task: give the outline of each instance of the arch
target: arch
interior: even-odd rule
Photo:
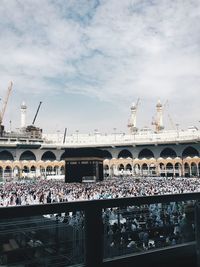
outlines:
[[[104,159],[112,159],[112,155],[109,151],[105,150],[101,151],[103,152],[103,155]]]
[[[28,166],[24,166],[23,169],[24,174],[25,173],[29,173],[29,167]]]
[[[0,180],[2,180],[3,176],[3,169],[0,165]]]
[[[5,178],[8,179],[6,178],[10,179],[12,176],[12,170],[11,166],[6,166],[4,170],[4,178]]]
[[[109,166],[107,164],[105,165],[104,166],[104,170],[109,170]]]
[[[40,164],[39,170],[40,168],[40,175],[43,177],[45,177],[45,167],[41,165]]]
[[[159,168],[162,170],[166,169],[165,168],[165,167],[164,163],[160,162],[162,163],[159,163]]]
[[[168,148],[163,149],[160,154],[160,157],[164,158],[168,158],[169,157],[173,158],[177,157],[177,155],[174,149],[167,147]]]
[[[149,166],[149,175],[152,176],[156,176],[157,172],[156,174],[156,167],[155,163],[152,162]]]
[[[14,159],[14,158],[11,152],[7,151],[8,150],[4,150],[0,152],[0,160],[9,160],[13,161]]]
[[[199,158],[199,152],[194,147],[190,146],[187,147],[183,150],[182,157],[185,157],[183,158],[190,156],[191,157],[198,156]]]
[[[185,177],[190,177],[190,167],[188,163],[186,162],[184,165],[184,171]]]
[[[166,165],[166,173],[167,177],[171,176],[169,177],[174,176],[174,167],[172,163],[170,162],[169,161]]]
[[[143,163],[141,167],[142,175],[147,176],[148,174],[148,165],[145,163]]]
[[[166,165],[166,169],[169,170],[173,169],[173,164],[171,163],[167,163]]]
[[[198,176],[198,167],[196,163],[192,162],[191,165],[191,175],[194,176]]]
[[[150,158],[154,158],[154,154],[153,153],[150,149],[145,148],[143,149],[139,152],[138,158],[140,159],[145,158],[149,159]]]
[[[47,175],[52,174],[53,168],[52,166],[48,165],[46,168],[46,173]]]
[[[126,149],[124,149],[120,151],[118,155],[118,158],[129,158],[127,157],[132,158],[133,158],[133,157],[132,153],[128,150]]]
[[[182,164],[179,162],[178,162],[174,165],[174,170],[176,178],[177,177],[182,176]]]
[[[31,172],[35,172],[36,171],[36,167],[35,166],[31,166],[30,170]]]
[[[160,176],[165,176],[165,166],[163,162],[160,162],[159,165],[159,172]]]
[[[146,169],[144,170],[148,169],[148,165],[145,163],[142,164],[142,169]]]
[[[176,168],[174,169],[178,169],[181,168],[182,164],[181,166],[181,163],[177,162],[174,167]]]
[[[56,158],[55,154],[51,151],[47,151],[44,153],[43,154],[41,158],[42,161],[48,161],[46,160],[52,161],[56,160]]]
[[[124,169],[124,165],[122,164],[121,163],[118,167],[119,172],[120,171],[123,171]]]
[[[103,166],[104,174],[106,177],[109,176],[109,166],[106,164]]]
[[[132,173],[132,167],[130,163],[128,163],[125,167],[125,174],[127,175],[131,175]]]
[[[12,171],[11,166],[6,166],[4,170],[4,172],[9,171],[11,171],[11,169]]]
[[[129,164],[127,164],[125,169],[131,171],[132,171],[132,167],[131,164],[127,163]]]
[[[200,178],[200,163],[198,163],[198,175]]]
[[[24,151],[20,156],[20,160],[28,160],[26,161],[36,160],[36,158],[35,154],[31,151],[27,150],[28,151]]]
[[[30,168],[29,176],[30,178],[34,178],[36,175],[36,168],[33,164]]]

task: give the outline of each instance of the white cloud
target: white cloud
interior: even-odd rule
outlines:
[[[68,97],[68,93],[81,94],[95,97],[101,101],[109,101],[125,110],[130,103],[140,96],[144,102],[143,108],[146,114],[153,113],[153,107],[158,98],[167,99],[176,106],[174,110],[178,119],[184,126],[191,121],[198,121],[199,106],[198,102],[200,73],[200,4],[198,0],[158,0],[150,1],[128,0],[120,1],[116,0],[92,1],[79,0],[75,1],[21,0],[2,0],[0,7],[0,66],[1,88],[6,88],[9,80],[13,79],[16,92],[29,95],[36,94],[38,98],[45,94],[53,95],[63,91],[63,97]],[[191,115],[184,120],[182,115],[183,103],[186,99],[191,105]],[[121,117],[126,113],[122,112],[119,116],[122,125],[127,119]],[[139,120],[146,122],[144,114]]]

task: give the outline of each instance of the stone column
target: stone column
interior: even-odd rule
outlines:
[[[37,177],[41,176],[40,169],[39,167],[36,167],[36,172],[35,173],[36,177]]]

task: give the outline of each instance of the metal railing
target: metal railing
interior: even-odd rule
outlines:
[[[72,247],[80,246],[82,252],[84,251],[84,256],[79,263],[85,266],[91,267],[98,266],[103,266],[105,258],[104,252],[107,238],[105,235],[105,221],[103,220],[102,213],[106,213],[106,209],[112,210],[117,208],[119,215],[123,215],[122,210],[127,211],[127,207],[138,207],[138,209],[146,207],[149,213],[149,206],[158,204],[162,206],[177,202],[183,205],[188,201],[195,206],[195,218],[194,222],[195,228],[195,238],[197,261],[200,265],[200,232],[199,228],[200,216],[200,193],[186,193],[186,194],[150,196],[114,199],[110,199],[82,201],[63,203],[56,203],[40,205],[5,207],[0,208],[0,243],[6,243],[7,242],[6,238],[15,243],[13,236],[16,238],[17,232],[22,232],[26,242],[31,243],[27,238],[27,231],[31,232],[31,235],[38,231],[42,235],[47,227],[48,231],[45,238],[48,236],[49,245],[51,242],[51,238],[50,234],[52,234],[52,240],[55,236],[55,245],[61,249],[64,249],[67,244],[63,241],[61,236],[66,230],[61,227],[65,224],[60,221],[60,215],[64,213],[66,214],[80,212],[84,219],[84,224],[81,228],[81,233],[84,232],[84,238],[78,241],[78,238]],[[55,251],[50,261],[53,262],[53,257],[61,255],[54,246]],[[5,253],[1,251],[1,254],[13,259],[14,255],[10,256],[10,251]],[[50,213],[55,215],[41,221],[45,214],[47,217]],[[51,253],[52,247],[50,246],[44,248]],[[64,261],[68,259],[64,252],[62,255]],[[120,221],[120,216],[117,216],[117,223],[122,224]],[[47,265],[43,263],[41,266],[54,266],[48,263]],[[25,217],[29,219],[27,221],[19,219]],[[127,255],[122,253],[120,256],[126,257]],[[79,243],[83,242],[84,250],[80,244]],[[51,225],[56,228],[53,230],[51,229]],[[55,266],[68,266],[66,265],[54,265]],[[75,230],[74,235],[79,234]],[[63,244],[59,244],[59,242],[64,242]],[[126,216],[127,221],[130,219]],[[157,246],[155,249],[160,250]],[[37,251],[34,250],[35,256]],[[14,227],[18,224],[18,228]],[[24,244],[24,248],[28,249]],[[133,252],[129,250],[129,254]],[[44,258],[46,254],[42,254]],[[145,254],[145,251],[140,252]],[[186,240],[185,243],[190,242]],[[50,224],[49,229],[47,226]],[[73,261],[71,264],[75,264]],[[8,264],[7,266],[13,266]]]
[[[44,134],[45,139],[46,137],[46,142],[44,142],[44,146],[49,143],[58,145],[61,144],[62,146],[66,145],[70,147],[82,146],[80,147],[97,145],[101,146],[110,145],[129,145],[136,144],[134,145],[147,144],[155,144],[169,143],[183,142],[199,141],[200,137],[200,131],[190,132],[186,131],[180,132],[177,136],[177,131],[165,131],[161,133],[156,133],[152,132],[148,133],[137,133],[132,135],[123,133],[111,134],[97,134],[99,135],[93,134],[79,134],[77,138],[77,134],[67,136],[64,144],[62,144],[62,138],[58,139],[56,135]]]

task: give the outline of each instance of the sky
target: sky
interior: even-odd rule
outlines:
[[[35,125],[42,128],[44,133],[63,132],[66,127],[69,133],[74,133],[77,129],[81,133],[93,133],[95,129],[103,133],[112,133],[114,128],[121,132],[128,132],[127,125],[130,114],[130,106],[140,98],[137,114],[137,127],[151,126],[152,118],[155,114],[155,107],[159,98],[162,103],[166,103],[164,110],[164,123],[167,129],[173,129],[177,123],[182,130],[192,125],[200,126],[200,109],[199,105],[200,89],[200,0],[194,0],[49,0],[0,0],[0,109],[2,109],[9,81],[13,81],[13,88],[8,103],[3,122],[7,130],[17,130],[20,126],[20,106],[23,100],[27,106],[27,125],[31,124],[40,101],[42,104]]]

